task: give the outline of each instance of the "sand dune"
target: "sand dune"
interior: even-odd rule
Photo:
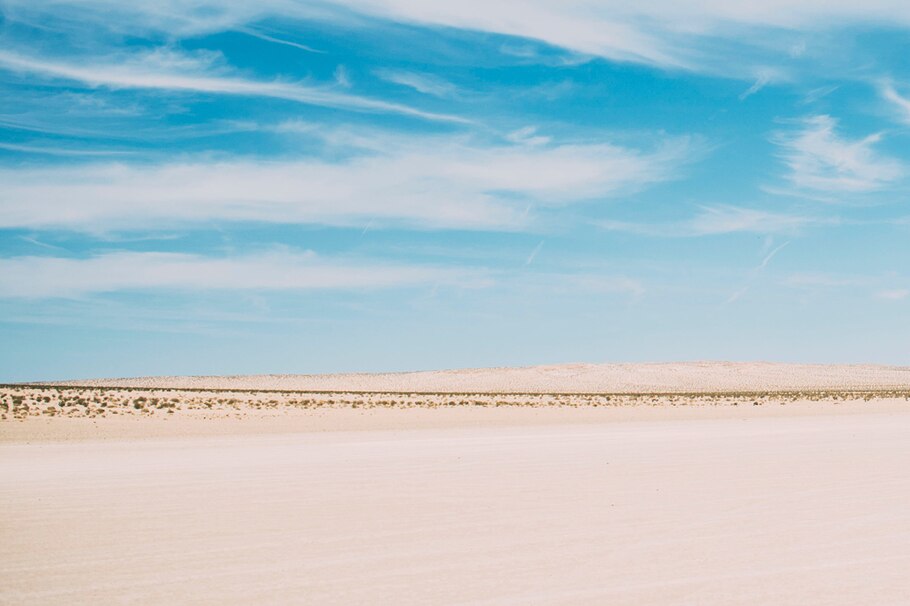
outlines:
[[[303,375],[262,375],[210,377],[157,377],[69,381],[58,384],[71,385],[159,388],[230,389],[325,391],[491,393],[584,393],[713,392],[823,389],[897,389],[910,387],[910,368],[867,365],[807,365],[768,363],[693,362],[689,363],[623,364],[575,364],[511,368],[471,369],[398,373]]]

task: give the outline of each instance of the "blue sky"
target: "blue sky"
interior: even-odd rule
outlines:
[[[545,1],[487,3],[432,0],[233,1],[0,0],[0,380],[140,375],[374,371],[570,362],[719,359],[910,364],[910,4],[886,1],[728,3]]]

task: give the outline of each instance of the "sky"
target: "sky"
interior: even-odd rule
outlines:
[[[708,360],[910,364],[910,2],[886,0],[725,2],[620,1],[278,0],[0,0],[0,343],[0,381],[155,375],[388,371],[584,362]]]

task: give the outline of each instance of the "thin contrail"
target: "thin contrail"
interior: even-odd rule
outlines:
[[[300,49],[309,52],[322,54],[326,54],[327,51],[313,48],[306,45],[273,37],[249,28],[242,28],[238,30],[248,35],[267,41]]]
[[[533,250],[528,257],[525,263],[526,267],[532,263],[544,244],[543,239]]]
[[[730,296],[723,304],[728,305],[735,302],[744,296],[749,289],[757,274],[766,268],[772,259],[784,248],[791,242],[787,241],[770,251],[763,259],[760,264],[749,272],[747,281],[745,285]]]
[[[785,247],[791,242],[787,241],[774,249],[768,254],[765,257],[761,263],[756,269],[757,270],[764,269],[777,253]]]

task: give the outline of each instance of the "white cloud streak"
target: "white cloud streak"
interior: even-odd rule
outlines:
[[[767,30],[811,32],[859,24],[910,25],[910,6],[899,0],[852,0],[834,3],[824,0],[768,0],[761,2],[730,2],[726,0],[706,0],[695,3],[670,0],[646,0],[632,3],[619,0],[507,0],[491,3],[480,0],[334,0],[332,4],[382,18],[428,25],[462,28],[529,38],[582,53],[614,60],[635,62],[674,68],[737,71],[727,60],[725,66],[716,60],[717,41],[761,49],[767,44]],[[781,56],[790,56],[791,44],[781,49]],[[713,49],[704,47],[704,41],[714,41]]]
[[[875,293],[875,297],[885,300],[894,301],[898,301],[906,299],[910,296],[910,289],[888,289],[886,290],[882,290]]]
[[[424,94],[442,98],[447,98],[455,96],[458,92],[458,88],[451,83],[437,76],[401,70],[395,70],[383,69],[377,71],[376,75],[382,79],[392,83],[410,88]]]
[[[906,288],[906,277],[891,272],[884,274],[856,274],[808,273],[793,273],[784,280],[785,285],[809,291],[816,290],[842,290],[890,302],[900,302],[910,298],[910,289]]]
[[[884,81],[880,83],[880,91],[883,98],[894,106],[898,113],[900,121],[906,124],[910,124],[910,98],[901,95],[890,81]]]
[[[758,92],[774,80],[777,75],[773,70],[763,69],[765,70],[759,70],[755,82],[747,89],[740,94],[738,98],[742,101]]]
[[[789,173],[784,177],[798,190],[803,190],[830,193],[859,193],[880,190],[894,183],[905,175],[905,168],[898,160],[877,154],[873,147],[882,137],[881,132],[856,140],[849,140],[839,137],[836,133],[837,121],[829,116],[821,115],[806,119],[803,123],[803,128],[794,133],[777,133],[773,139],[780,148],[780,155],[789,168]]]
[[[384,150],[334,163],[316,159],[275,161],[190,162],[153,165],[106,163],[0,170],[0,227],[65,228],[93,231],[218,220],[359,225],[373,218],[380,224],[395,223],[419,227],[520,230],[528,227],[527,205],[552,206],[620,194],[673,177],[698,147],[687,139],[670,140],[655,151],[645,152],[606,144],[480,147],[446,139],[392,138],[354,142]]]
[[[823,223],[830,223],[831,221],[807,216],[774,212],[724,205],[701,207],[700,212],[692,218],[674,223],[635,223],[619,221],[600,221],[596,224],[606,230],[624,232],[657,237],[693,237],[740,233],[769,234],[793,234],[808,226]]]
[[[506,139],[514,143],[528,145],[543,145],[550,142],[552,138],[542,135],[538,135],[536,127],[527,126],[507,134]]]
[[[105,150],[79,149],[38,145],[6,143],[0,143],[0,149],[31,154],[58,156],[103,157],[129,155],[136,152],[124,150]]]
[[[148,252],[118,252],[83,259],[37,256],[16,257],[0,259],[0,298],[27,298],[77,297],[106,292],[144,290],[169,290],[186,291],[209,290],[268,290],[283,291],[329,289],[368,289],[443,284],[468,287],[482,287],[490,284],[490,279],[480,271],[410,265],[398,265],[369,262],[360,263],[319,257],[311,252],[278,251],[255,255],[219,258],[187,254]]]
[[[90,87],[105,87],[113,89],[139,89],[208,94],[276,98],[311,105],[366,112],[394,113],[428,120],[464,123],[469,122],[460,117],[423,111],[404,105],[349,94],[327,87],[313,86],[298,82],[262,81],[210,74],[210,70],[202,71],[197,63],[188,58],[186,65],[146,61],[147,56],[118,58],[115,62],[85,60],[84,65],[27,56],[0,50],[0,67],[11,71],[45,78],[77,82]]]
[[[688,222],[687,226],[688,232],[697,235],[711,235],[733,233],[782,234],[794,233],[806,226],[819,221],[806,216],[772,212],[754,209],[730,206],[703,207],[700,214]]]
[[[875,278],[868,276],[846,276],[827,273],[809,272],[800,272],[789,275],[784,282],[788,286],[804,288],[846,288],[864,286],[868,286]]]
[[[117,34],[159,32],[181,37],[243,28],[268,20],[343,20],[356,23],[356,15],[422,25],[458,28],[529,38],[589,55],[674,68],[751,69],[740,62],[717,61],[717,41],[767,51],[768,30],[810,33],[860,24],[910,25],[910,4],[900,0],[849,0],[835,3],[825,0],[766,0],[762,2],[730,2],[726,0],[705,0],[694,4],[668,0],[644,0],[632,3],[619,0],[504,0],[492,3],[480,0],[327,0],[319,3],[288,0],[260,0],[256,2],[238,2],[231,0],[57,0],[49,5],[25,0],[5,0],[4,6],[9,18],[35,24],[46,22],[49,16],[65,16],[82,23],[92,22]],[[791,41],[775,50],[783,57],[794,54],[793,49],[807,46],[805,40]],[[713,44],[700,45],[705,39]]]

